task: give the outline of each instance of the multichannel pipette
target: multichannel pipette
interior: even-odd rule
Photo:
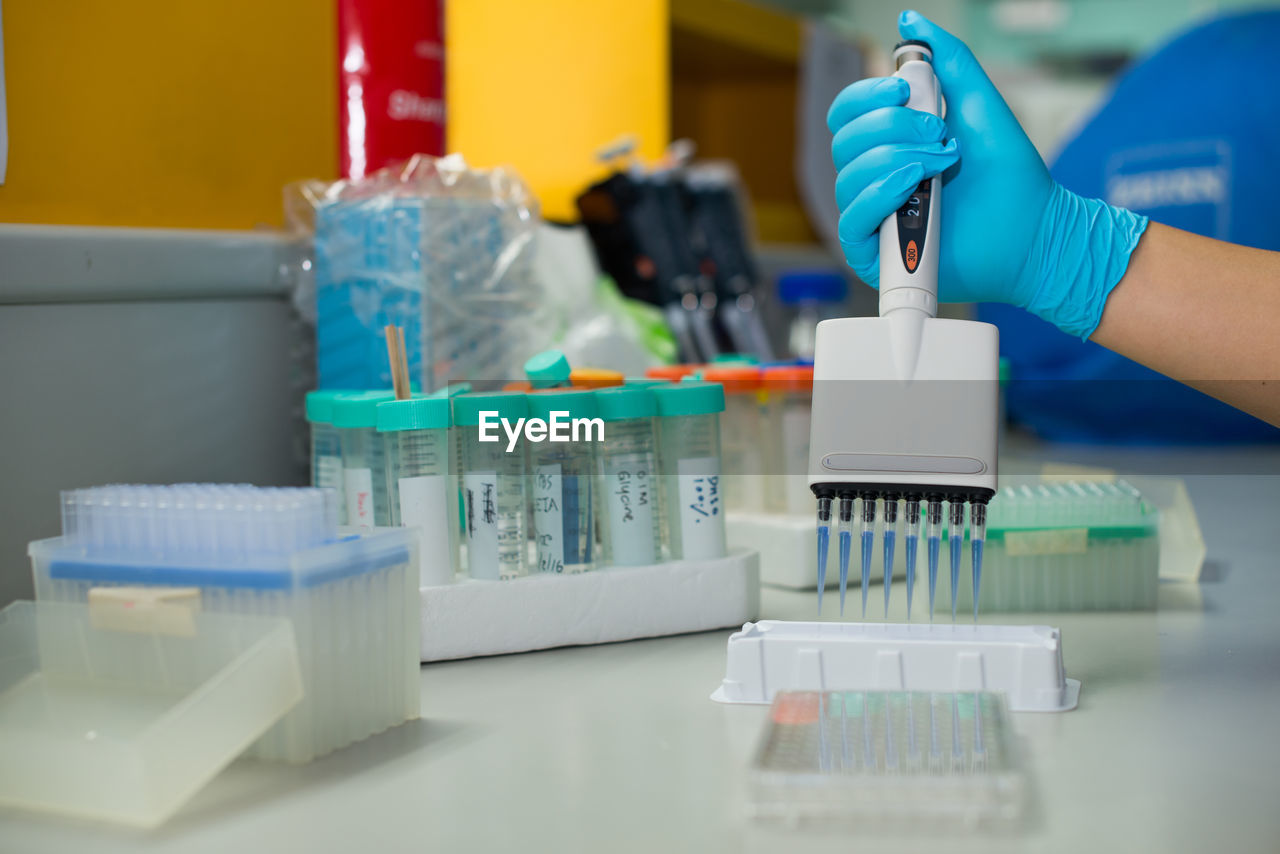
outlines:
[[[823,496],[862,500],[862,573],[864,617],[877,501],[885,498],[885,585],[889,596],[898,497],[907,499],[908,615],[919,531],[920,500],[927,500],[930,614],[934,604],[942,522],[942,501],[949,501],[961,524],[952,529],[953,581],[958,581],[965,503],[983,507],[996,488],[998,332],[991,324],[936,318],[940,235],[941,179],[934,176],[921,182],[899,210],[887,217],[880,229],[880,316],[828,320],[817,326],[809,485],[820,500],[820,530]],[[941,100],[928,45],[910,40],[896,48],[897,76],[911,84],[907,107],[939,115]],[[979,579],[981,548],[975,545],[973,578]]]
[[[953,623],[956,617],[964,526],[964,501],[952,500],[950,504],[949,532],[948,530],[950,561],[951,607]]]
[[[920,502],[918,498],[909,497],[906,502],[906,524],[905,547],[907,600],[907,619],[910,620],[915,577],[918,543],[920,527]]]
[[[839,511],[839,574],[840,610],[843,617],[851,549],[853,498],[848,495],[843,495],[840,500]]]

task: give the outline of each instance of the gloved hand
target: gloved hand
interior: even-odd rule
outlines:
[[[870,78],[853,83],[837,96],[827,114],[837,175],[836,196],[840,210],[839,235],[848,262],[861,279],[877,287],[879,275],[879,226],[884,219],[903,204],[921,179],[943,174],[939,300],[943,302],[994,301],[1019,305],[1071,334],[1087,339],[1099,323],[1107,296],[1122,277],[1148,219],[1070,192],[1056,183],[1001,96],[965,44],[914,11],[904,11],[898,20],[901,36],[929,43],[945,102],[945,120],[905,107],[910,87],[900,78]]]

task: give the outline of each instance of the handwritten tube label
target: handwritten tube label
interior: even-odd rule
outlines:
[[[659,561],[655,551],[654,522],[654,488],[650,466],[653,456],[644,454],[620,454],[605,459],[605,477],[604,500],[608,517],[608,532],[611,542],[612,562],[617,565],[649,565]]]
[[[343,482],[345,490],[348,525],[364,529],[372,529],[374,525],[374,505],[372,475],[370,468],[345,468],[343,475]]]
[[[497,487],[497,475],[495,471],[466,472],[463,479],[464,522],[468,552],[468,563],[471,576],[475,578],[497,580],[500,576],[498,549],[499,537],[499,523]]]
[[[720,461],[717,456],[680,459],[677,466],[680,527],[682,558],[688,560],[713,559],[723,557],[726,549],[723,505],[720,484]]]
[[[536,466],[533,495],[533,519],[538,571],[544,573],[563,573],[565,568],[564,502],[562,469],[559,464]]]

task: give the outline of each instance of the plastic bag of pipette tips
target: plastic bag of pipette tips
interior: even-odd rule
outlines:
[[[885,833],[1005,832],[1021,827],[1030,793],[1003,695],[990,693],[867,692],[794,692],[778,692],[749,772],[748,814],[764,823]]]
[[[323,388],[386,388],[392,385],[383,330],[389,323],[403,328],[411,376],[429,393],[453,380],[504,380],[520,376],[523,361],[548,339],[545,291],[533,270],[535,236],[540,219],[537,201],[521,178],[509,169],[475,170],[456,154],[441,159],[420,155],[357,180],[301,182],[285,189],[285,215],[288,226],[312,251],[302,252],[291,280],[295,282],[295,304],[316,326],[318,387]]]

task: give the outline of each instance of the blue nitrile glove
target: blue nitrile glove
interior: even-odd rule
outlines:
[[[836,196],[840,210],[839,233],[848,263],[865,282],[878,285],[879,243],[877,231],[882,221],[904,203],[921,179],[943,173],[939,299],[943,302],[993,301],[1020,306],[1071,334],[1087,339],[1099,323],[1107,296],[1122,277],[1148,218],[1070,192],[1053,181],[1040,157],[1000,95],[966,45],[914,11],[904,11],[898,19],[902,37],[924,41],[932,47],[933,64],[945,101],[945,121],[905,107],[909,86],[899,78],[870,78],[853,83],[837,96],[827,114],[837,175]]]

